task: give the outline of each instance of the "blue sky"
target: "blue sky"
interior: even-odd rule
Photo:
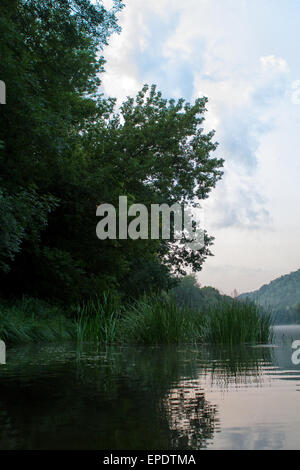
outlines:
[[[300,111],[300,55],[297,48],[300,43],[300,0],[152,0],[127,0],[126,7],[119,16],[122,33],[111,38],[110,44],[104,51],[107,62],[102,85],[104,92],[122,102],[127,95],[134,96],[144,83],[155,83],[166,97],[183,97],[189,101],[204,95],[209,98],[206,129],[216,129],[216,139],[220,144],[217,153],[226,160],[224,177],[205,204],[205,226],[216,238],[213,250],[215,256],[207,260],[202,272],[198,276],[201,285],[212,285],[229,294],[236,288],[240,292],[253,290],[281,275],[300,268],[300,212],[300,160],[299,155]],[[106,0],[108,6],[112,1]]]

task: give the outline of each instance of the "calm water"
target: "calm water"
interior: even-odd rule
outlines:
[[[300,367],[292,364],[291,339],[300,339],[300,327],[275,327],[274,347],[242,347],[231,349],[208,346],[199,347],[188,346],[174,347],[132,348],[114,347],[103,350],[88,345],[79,349],[72,345],[21,347],[9,350],[7,356],[7,365],[0,367],[0,449],[143,449],[147,450],[212,449],[300,449]]]

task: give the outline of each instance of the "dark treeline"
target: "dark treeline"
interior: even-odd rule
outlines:
[[[204,310],[209,307],[213,307],[223,302],[229,301],[232,302],[232,297],[225,295],[220,294],[218,290],[210,286],[202,287],[199,285],[195,276],[196,275],[187,275],[182,278],[171,291],[171,295],[175,300],[178,305],[183,306],[187,306],[201,310]]]
[[[144,86],[135,99],[129,97],[118,110],[115,100],[101,95],[101,76],[105,61],[101,54],[111,34],[118,33],[117,14],[123,6],[120,0],[115,0],[113,9],[109,11],[86,0],[2,0],[0,22],[0,79],[6,83],[7,104],[0,106],[0,283],[2,297],[18,297],[25,295],[69,303],[77,302],[110,289],[131,297],[172,287],[174,277],[184,274],[187,268],[198,272],[209,253],[213,238],[205,234],[205,247],[196,252],[166,240],[113,240],[99,241],[96,236],[96,206],[103,202],[110,203],[117,207],[119,195],[127,196],[130,203],[143,203],[148,206],[153,203],[193,202],[206,198],[221,176],[223,161],[211,156],[216,147],[213,132],[204,133],[202,129],[207,98],[199,98],[192,105],[182,100],[165,100],[155,87]]]

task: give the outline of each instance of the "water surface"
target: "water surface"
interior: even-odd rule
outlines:
[[[300,326],[274,328],[275,336],[273,345],[261,345],[230,348],[207,345],[199,347],[188,345],[177,347],[110,347],[105,349],[90,345],[85,345],[79,348],[75,344],[23,346],[7,350],[7,365],[0,366],[0,449],[143,449],[147,450],[226,449],[300,449],[300,366],[293,365],[291,344],[294,339],[300,339]]]

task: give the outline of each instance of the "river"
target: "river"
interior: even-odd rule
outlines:
[[[122,450],[253,449],[300,449],[300,365],[292,364],[292,340],[300,340],[300,326],[276,326],[274,330],[274,339],[271,345],[244,346],[231,348],[208,345],[196,346],[190,345],[155,347],[128,347],[114,346],[103,348],[89,344],[78,346],[74,344],[20,346],[7,350],[7,365],[0,365],[0,449],[118,449]]]

